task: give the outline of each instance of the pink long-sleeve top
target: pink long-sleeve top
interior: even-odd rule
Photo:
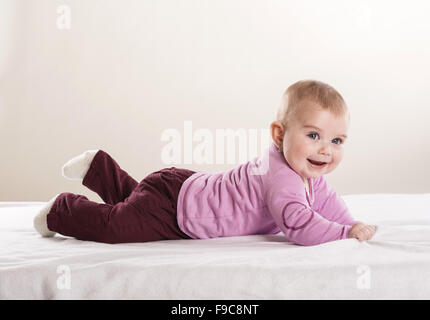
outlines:
[[[352,217],[344,201],[325,180],[324,176],[314,179],[309,179],[309,195],[306,190],[302,179],[288,164],[282,154],[278,152],[275,144],[271,143],[270,147],[260,156],[227,171],[215,173],[196,172],[184,181],[179,193],[177,207],[177,218],[180,229],[192,238],[199,239],[234,236],[262,234],[275,234],[282,231],[289,240],[300,245],[313,245],[347,238],[352,225],[358,223]]]

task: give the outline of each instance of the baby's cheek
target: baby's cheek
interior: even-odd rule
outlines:
[[[333,155],[332,162],[335,167],[342,161],[343,157],[343,152],[344,151],[340,150],[333,153]]]
[[[332,158],[332,161],[327,168],[326,173],[332,172],[332,171],[336,169],[339,164],[339,160]]]

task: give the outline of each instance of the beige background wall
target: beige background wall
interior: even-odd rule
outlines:
[[[70,158],[88,149],[102,149],[110,153],[120,165],[139,181],[151,172],[167,166],[161,159],[161,149],[167,144],[160,139],[165,129],[183,130],[185,121],[192,121],[193,129],[207,129],[214,134],[217,129],[267,129],[274,118],[281,94],[290,84],[300,79],[314,78],[329,83],[341,92],[351,108],[352,124],[343,163],[327,177],[341,194],[362,193],[429,193],[430,131],[427,124],[430,118],[428,85],[430,81],[429,5],[424,1],[357,1],[157,0],[96,1],[92,0],[1,0],[0,9],[0,201],[46,201],[57,193],[66,191],[83,194],[94,200],[100,199],[82,186],[61,177],[60,168]],[[173,165],[198,170],[218,171],[230,168],[236,164],[182,164]],[[71,11],[70,29],[64,29],[64,11],[56,12],[60,5],[67,5]]]

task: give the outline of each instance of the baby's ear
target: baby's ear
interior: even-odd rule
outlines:
[[[272,133],[272,137],[275,138],[275,137],[278,138],[278,137],[283,138],[284,136],[284,126],[278,121],[273,121],[270,125],[270,132]]]
[[[275,121],[271,123],[270,128],[271,135],[274,142],[277,143],[283,140],[284,132],[284,128],[282,124],[279,121]]]

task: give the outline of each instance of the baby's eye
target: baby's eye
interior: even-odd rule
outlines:
[[[331,141],[334,142],[336,144],[342,144],[343,142],[343,140],[339,138],[336,138]]]
[[[314,140],[317,139],[318,135],[317,133],[311,133],[307,135],[309,137]]]

